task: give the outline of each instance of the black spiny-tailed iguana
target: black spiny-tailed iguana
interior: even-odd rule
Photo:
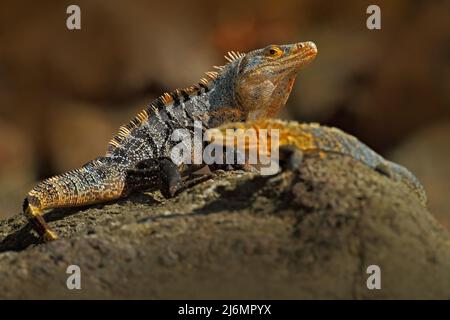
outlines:
[[[287,45],[273,45],[244,54],[231,52],[226,58],[230,61],[225,66],[217,67],[218,72],[206,72],[207,78],[202,79],[198,85],[164,94],[154,101],[126,125],[121,127],[118,134],[112,139],[107,154],[87,163],[81,168],[48,179],[40,183],[29,192],[24,202],[24,212],[33,224],[37,232],[47,240],[57,239],[56,234],[50,230],[42,215],[43,210],[60,207],[79,206],[113,200],[126,196],[132,191],[153,187],[160,188],[164,196],[173,196],[180,188],[179,184],[178,167],[168,159],[173,143],[170,138],[176,128],[193,128],[194,121],[201,121],[203,127],[207,129],[232,121],[244,121],[270,117],[285,105],[298,72],[316,56],[317,48],[311,41]],[[153,162],[159,170],[148,170],[149,162]],[[144,167],[139,165],[145,161]]]

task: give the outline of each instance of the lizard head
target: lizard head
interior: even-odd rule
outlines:
[[[262,49],[255,50],[246,54],[239,63],[235,93],[238,103],[248,116],[249,120],[271,117],[277,113],[285,104],[288,98],[297,74],[301,68],[314,59],[317,54],[317,46],[312,42],[301,42],[299,43],[284,45],[270,45]]]

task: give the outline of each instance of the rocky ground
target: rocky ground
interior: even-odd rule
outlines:
[[[285,172],[276,176],[265,177],[243,172],[223,173],[168,201],[157,194],[140,194],[115,203],[80,209],[53,210],[45,217],[62,238],[47,245],[40,243],[20,215],[0,222],[0,298],[289,298],[363,298],[450,298],[450,238],[447,230],[436,222],[429,212],[407,188],[347,157],[329,156],[325,158],[307,158],[298,172]],[[66,268],[73,263],[81,267],[82,290],[68,290],[66,286]],[[367,290],[367,267],[373,263],[381,267],[381,290]]]
[[[440,221],[450,227],[450,205],[447,199],[450,176],[448,172],[450,136],[450,56],[449,52],[450,34],[450,1],[376,1],[382,12],[382,30],[368,30],[366,24],[368,3],[355,0],[336,2],[323,0],[245,1],[224,1],[196,0],[195,4],[178,0],[150,1],[136,0],[132,5],[125,1],[80,1],[82,30],[71,31],[66,28],[67,2],[50,0],[30,1],[2,0],[0,7],[0,219],[8,218],[20,210],[21,200],[36,181],[79,167],[90,160],[105,154],[108,141],[117,133],[118,128],[164,92],[193,85],[216,65],[227,63],[223,56],[230,50],[244,52],[272,44],[282,44],[311,40],[317,44],[319,53],[314,62],[300,72],[286,106],[277,117],[305,122],[314,122],[337,127],[353,135],[384,157],[392,154],[424,181],[430,200],[430,209]],[[433,136],[419,138],[415,134]],[[166,21],[170,11],[170,25]]]

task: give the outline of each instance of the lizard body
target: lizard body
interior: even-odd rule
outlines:
[[[198,85],[163,94],[127,124],[121,127],[118,133],[111,141],[106,155],[89,162],[81,168],[44,180],[29,192],[24,202],[24,212],[33,224],[37,232],[47,240],[57,239],[56,234],[50,230],[42,215],[44,210],[60,207],[80,206],[108,201],[124,197],[134,190],[153,188],[163,188],[162,183],[171,179],[174,169],[168,161],[157,163],[158,159],[167,159],[174,144],[171,138],[173,131],[181,128],[193,130],[194,121],[200,121],[204,129],[213,128],[227,122],[270,117],[283,107],[290,94],[293,83],[300,69],[311,61],[317,54],[317,48],[311,41],[287,45],[271,45],[265,48],[252,51],[246,54],[231,52],[225,58],[230,62],[218,68],[218,72],[206,72],[207,78],[201,79]],[[146,161],[151,163],[152,168],[140,169],[139,164]],[[173,196],[173,190],[171,186],[163,194],[167,196]],[[162,171],[156,176],[159,167]]]
[[[217,128],[222,134],[223,140],[213,142],[225,146],[231,146],[236,148],[237,137],[241,134],[245,133],[245,129],[253,129],[256,133],[257,138],[254,142],[246,140],[243,146],[245,150],[240,150],[247,152],[253,148],[257,148],[258,155],[270,156],[272,140],[270,134],[272,129],[277,129],[279,147],[288,146],[293,146],[302,152],[302,154],[319,154],[323,156],[331,153],[349,156],[359,161],[373,169],[397,181],[400,181],[416,194],[423,205],[425,206],[427,202],[427,198],[424,188],[417,178],[406,168],[400,165],[385,159],[359,140],[353,136],[344,132],[338,128],[323,126],[316,123],[300,123],[293,121],[286,121],[275,119],[263,119],[244,123],[230,123],[222,125]],[[264,146],[260,146],[259,133],[260,129],[267,129],[267,139]],[[227,129],[244,129],[231,136],[226,133]]]

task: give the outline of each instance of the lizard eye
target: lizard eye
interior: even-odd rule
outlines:
[[[266,52],[266,55],[274,58],[279,57],[283,54],[283,52],[279,47],[273,46],[271,47],[269,47]]]

